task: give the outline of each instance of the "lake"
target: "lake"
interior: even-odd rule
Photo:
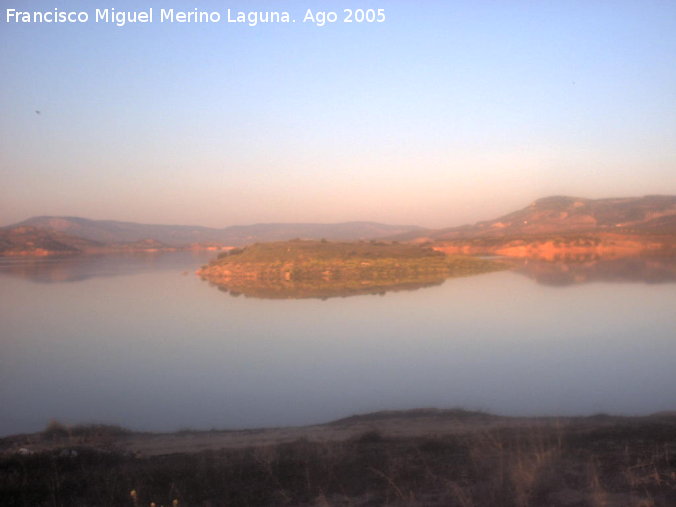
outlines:
[[[194,271],[216,254],[181,252],[163,254],[111,255],[32,259],[0,258],[0,435],[42,430],[52,418],[65,423],[115,423],[135,430],[228,429],[312,424],[369,411],[426,407],[477,409],[504,415],[585,415],[601,413],[636,415],[676,409],[676,270],[674,259],[635,259],[594,263],[558,264],[519,262],[510,270],[448,280],[439,285],[378,295],[295,300],[256,299],[221,291],[194,275]]]

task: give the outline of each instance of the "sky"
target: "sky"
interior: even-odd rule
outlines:
[[[594,198],[676,193],[676,1],[393,1],[152,1],[52,1],[0,0],[0,226],[38,215],[62,215],[152,223],[193,224],[218,227],[265,222],[336,222],[362,220],[443,228],[493,218],[551,194]],[[89,23],[7,23],[6,9],[28,11],[87,11]],[[224,22],[228,7],[232,11],[288,11],[296,23],[249,25]],[[218,11],[224,20],[217,24],[160,24],[158,9],[193,10]],[[154,23],[117,25],[93,22],[95,8],[140,11],[154,8]],[[344,8],[384,9],[384,23],[343,23]],[[337,12],[338,21],[321,27],[302,20],[307,10]]]

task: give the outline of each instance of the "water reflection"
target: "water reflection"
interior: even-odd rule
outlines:
[[[676,317],[673,312],[676,284],[606,283],[546,286],[515,272],[504,271],[456,279],[421,290],[392,292],[385,297],[358,296],[347,298],[284,300],[227,297],[191,274],[209,258],[185,252],[165,255],[85,257],[2,263],[0,286],[0,435],[42,429],[52,417],[67,423],[99,422],[151,430],[233,428],[294,425],[328,421],[360,412],[430,406],[474,408],[508,415],[617,413],[642,414],[675,408]],[[78,283],[33,283],[78,279]]]
[[[608,259],[598,258],[590,260],[568,261],[550,261],[535,259],[512,259],[508,261],[515,271],[537,281],[541,284],[553,286],[564,286],[596,282],[612,282],[619,283],[623,282],[642,283],[676,283],[676,257],[633,257],[629,258]]]
[[[98,254],[37,257],[0,257],[0,275],[5,275],[22,278],[39,283],[77,282],[100,277],[112,277],[161,270],[182,270],[187,274],[186,267],[192,265],[197,267],[214,257],[214,253],[195,251],[156,253]]]
[[[676,283],[676,257],[636,257],[634,258],[604,259],[600,258],[583,260],[550,261],[539,259],[499,259],[514,271],[535,280],[540,284],[552,286],[564,286],[596,282],[635,283]],[[294,299],[342,297],[365,294],[384,294],[391,291],[413,290],[442,284],[448,277],[441,274],[428,274],[408,273],[406,277],[391,278],[327,279],[286,280],[278,278],[272,279],[261,276],[247,279],[234,279],[210,284],[231,295],[267,299]]]
[[[214,252],[194,251],[185,252],[82,255],[40,257],[0,258],[0,274],[24,279],[39,283],[77,282],[100,277],[113,277],[153,271],[174,270],[192,276],[195,269],[215,258]],[[498,258],[514,271],[534,280],[540,284],[551,286],[564,286],[596,282],[676,283],[676,257],[635,257],[608,259],[604,258],[550,261],[539,259]],[[378,279],[352,280],[235,280],[215,285],[222,291],[232,295],[268,299],[291,299],[344,297],[352,295],[375,294],[381,295],[387,292],[414,290],[441,285],[447,278],[438,274],[419,274],[411,273],[408,277],[390,280]]]
[[[236,297],[242,296],[265,299],[328,299],[334,297],[344,297],[360,295],[383,295],[387,292],[409,291],[442,284],[447,277],[430,275],[414,277],[410,279],[372,280],[291,280],[269,279],[243,280],[233,280],[228,283],[218,284],[209,283],[222,291]]]

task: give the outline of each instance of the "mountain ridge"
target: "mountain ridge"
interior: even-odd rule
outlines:
[[[123,243],[148,240],[154,240],[176,248],[198,243],[216,243],[229,246],[241,246],[250,242],[269,241],[305,236],[315,239],[325,238],[334,240],[347,239],[376,239],[386,235],[419,229],[413,225],[394,225],[363,221],[344,222],[328,224],[320,223],[260,223],[248,225],[239,225],[217,228],[193,225],[178,225],[150,224],[112,220],[96,220],[78,217],[44,215],[35,217],[1,228],[0,230],[28,226],[77,236],[88,240],[106,243]]]
[[[4,227],[0,227],[0,255],[40,255],[114,251],[163,251],[190,248],[202,248],[217,249],[227,247],[235,247],[258,242],[266,242],[301,238],[305,239],[350,240],[378,239],[385,236],[412,230],[423,230],[415,226],[381,224],[376,222],[345,222],[332,224],[312,223],[265,223],[227,227],[219,229],[201,226],[148,224],[110,220],[95,220],[79,217],[55,216],[38,216]]]
[[[148,224],[110,220],[95,220],[79,217],[55,216],[37,216],[0,229],[0,255],[45,255],[53,253],[76,253],[86,251],[161,251],[182,248],[217,248],[237,247],[260,242],[283,241],[293,239],[323,239],[334,241],[383,240],[433,244],[445,253],[494,254],[513,256],[554,256],[566,251],[576,253],[593,252],[600,255],[619,252],[624,255],[647,250],[671,253],[676,251],[676,195],[662,195],[594,199],[557,195],[537,199],[525,207],[491,220],[478,221],[474,224],[438,229],[429,229],[412,225],[392,225],[366,221],[331,223],[263,223],[213,228],[204,226]]]
[[[676,196],[660,195],[651,196],[596,199],[589,199],[565,196],[552,196],[536,200],[526,207],[491,220],[478,222],[472,225],[429,231],[420,236],[415,233],[391,238],[421,243],[432,243],[435,249],[450,254],[497,255],[553,261],[558,259],[579,260],[598,258],[617,258],[641,255],[676,256]]]
[[[628,197],[593,199],[558,195],[537,199],[524,208],[506,214],[491,220],[486,220],[462,226],[426,230],[423,235],[417,235],[416,231],[393,236],[387,239],[407,241],[439,241],[459,239],[538,235],[577,232],[606,232],[657,233],[676,234],[676,196],[668,195],[648,195],[640,197]]]

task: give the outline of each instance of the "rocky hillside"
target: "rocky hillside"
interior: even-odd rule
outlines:
[[[676,255],[676,196],[648,196],[633,198],[590,199],[561,196],[553,196],[536,200],[527,207],[492,220],[484,221],[472,225],[410,233],[389,238],[394,240],[433,244],[435,249],[450,254],[469,254],[476,255],[495,254],[503,256],[552,260],[558,259],[615,258],[645,254],[658,255]]]
[[[401,236],[397,239],[425,239],[437,241],[464,238],[521,236],[554,234],[572,232],[606,232],[636,234],[644,233],[659,234],[676,234],[676,196],[655,196],[597,199],[590,199],[562,196],[552,196],[536,200],[527,207],[492,220],[484,221],[471,225],[428,231],[421,235],[414,233]]]

